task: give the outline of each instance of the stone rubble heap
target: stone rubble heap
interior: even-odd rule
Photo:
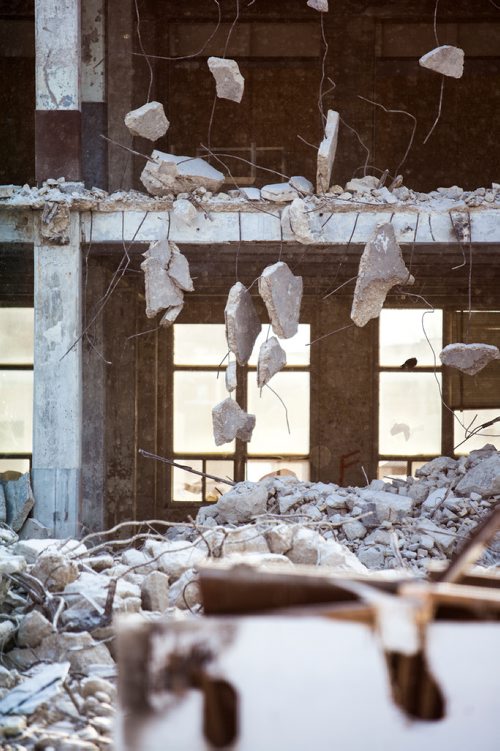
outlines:
[[[290,475],[269,476],[257,483],[237,483],[214,504],[200,508],[195,524],[165,523],[167,533],[136,530],[127,539],[112,531],[78,540],[22,539],[6,524],[0,530],[0,646],[3,652],[0,673],[0,743],[4,749],[53,748],[62,751],[97,751],[110,748],[116,689],[113,621],[122,612],[139,612],[146,619],[183,617],[187,610],[198,613],[201,601],[196,572],[204,562],[222,559],[268,569],[278,564],[292,567],[296,564],[308,564],[354,575],[368,575],[380,569],[399,569],[403,575],[424,575],[429,560],[445,561],[500,499],[500,451],[489,445],[460,459],[436,458],[419,469],[415,478],[372,481],[366,488],[340,487],[334,484],[303,482]],[[500,563],[500,542],[496,539],[482,558],[481,565],[491,567]]]

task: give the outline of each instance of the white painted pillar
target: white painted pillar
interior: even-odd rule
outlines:
[[[71,212],[68,245],[55,245],[41,239],[37,230],[34,251],[35,273],[35,292],[34,296],[35,318],[33,449],[32,478],[35,501],[34,516],[58,537],[74,536],[79,533],[81,483],[82,403],[82,350],[80,340],[75,344],[81,332],[81,277],[80,220],[78,212]]]

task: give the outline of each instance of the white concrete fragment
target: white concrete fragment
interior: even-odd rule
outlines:
[[[79,572],[77,564],[62,553],[58,551],[48,551],[40,555],[37,559],[31,572],[31,574],[41,582],[44,588],[51,590],[60,591],[64,589],[66,585],[74,581],[78,578]]]
[[[145,280],[146,304],[146,317],[153,318],[162,310],[177,306],[182,305],[183,301],[183,293],[179,288],[171,279],[168,273],[168,265],[154,257],[147,257],[141,264],[141,268],[144,272]],[[168,241],[160,241],[165,242],[168,246]]]
[[[293,275],[287,264],[283,262],[278,262],[265,268],[259,280],[259,293],[264,301],[269,315],[274,333],[281,338],[289,338],[297,334],[303,287],[302,277]]]
[[[83,555],[88,552],[84,544],[74,539],[68,539],[63,541],[55,538],[44,538],[42,539],[32,539],[20,540],[14,545],[13,550],[15,555],[23,556],[28,564],[34,563],[39,556],[45,552],[57,552],[60,548],[65,555],[78,556]]]
[[[181,252],[176,244],[169,240],[169,245],[171,252],[171,258],[168,267],[168,274],[171,280],[182,290],[188,292],[195,291],[189,270],[189,264],[186,258]]]
[[[259,188],[251,187],[242,187],[238,189],[242,196],[248,200],[252,201],[257,200],[261,200],[261,192]]]
[[[53,632],[52,625],[44,615],[37,610],[33,610],[24,616],[20,624],[17,635],[17,644],[22,647],[29,647],[33,648],[38,646],[46,636]]]
[[[183,308],[183,304],[169,307],[160,320],[160,326],[168,327],[172,325],[175,321]]]
[[[226,336],[229,350],[235,355],[237,362],[241,365],[245,365],[250,357],[257,337],[261,329],[261,325],[250,294],[242,282],[238,282],[230,289],[224,313],[225,315]]]
[[[303,176],[292,176],[289,181],[289,185],[296,190],[299,194],[312,195],[314,192],[314,187],[311,181]]]
[[[319,547],[319,557],[317,562],[319,566],[332,568],[341,571],[348,571],[354,573],[366,573],[366,568],[352,552],[345,546],[331,539],[322,542]]]
[[[168,541],[163,542],[155,540],[148,539],[144,546],[144,551],[150,555],[155,561],[157,569],[168,575],[173,580],[179,578],[187,569],[194,568],[206,558],[206,549],[202,549],[184,540]]]
[[[261,198],[267,200],[278,203],[285,203],[293,201],[298,195],[297,191],[288,183],[267,184],[261,188]]]
[[[405,265],[402,257],[401,250],[396,240],[393,225],[388,222],[377,226],[361,257],[351,313],[351,318],[357,326],[362,327],[370,320],[379,316],[387,294],[396,284],[413,284],[414,280]]]
[[[217,512],[222,521],[230,523],[245,523],[251,520],[255,516],[265,513],[267,508],[268,491],[265,483],[256,483],[246,482],[239,483],[220,498],[216,505]]]
[[[483,498],[487,498],[500,493],[500,456],[496,453],[490,457],[481,461],[474,467],[468,470],[456,487],[456,492],[460,494],[467,495],[471,493],[477,493]]]
[[[348,181],[345,187],[345,190],[357,193],[370,193],[372,189],[376,189],[379,183],[379,178],[369,175],[367,175],[361,178],[353,178],[352,180]]]
[[[160,571],[153,571],[144,578],[141,588],[141,593],[143,608],[150,611],[163,612],[169,607],[169,580],[167,575]]]
[[[192,227],[196,220],[198,212],[193,204],[187,199],[177,199],[173,204],[173,210],[174,216],[182,222],[186,227]]]
[[[277,373],[286,365],[286,353],[276,337],[272,337],[262,344],[260,348],[257,369],[257,381],[259,388],[263,388],[271,379]]]
[[[328,12],[328,0],[307,0],[307,5],[312,8],[320,12]]]
[[[442,363],[447,366],[455,368],[469,375],[474,375],[481,371],[492,361],[496,359],[500,359],[500,352],[497,346],[480,343],[464,344],[466,343],[453,343],[446,346],[441,352],[439,356]]]
[[[315,207],[309,205],[301,198],[295,198],[292,203],[283,210],[281,220],[282,225],[286,232],[288,224],[297,241],[304,244],[312,244],[322,242],[321,224],[319,218],[319,214]]]
[[[327,192],[330,186],[332,170],[334,160],[337,147],[339,124],[339,113],[329,109],[325,129],[325,134],[318,150],[317,159],[317,169],[316,182],[318,194]]]
[[[255,530],[246,528],[233,530],[228,531],[223,546],[223,552],[224,556],[239,553],[262,553],[269,554],[270,550],[265,537],[261,534],[256,534]]]
[[[236,438],[246,442],[250,441],[255,424],[255,416],[247,413],[242,410],[235,400],[229,397],[216,405],[212,410],[212,418],[214,438],[216,445],[219,446],[232,441]]]
[[[226,388],[230,394],[237,388],[237,366],[235,361],[231,361],[228,365],[225,372],[225,382]]]
[[[163,104],[153,101],[127,113],[124,120],[126,126],[132,135],[142,137],[154,141],[164,136],[168,129],[170,124],[164,113]]]
[[[456,78],[462,77],[464,64],[464,51],[460,48],[449,45],[442,45],[428,52],[419,59],[419,64],[423,67],[440,73],[443,75]]]
[[[227,99],[239,103],[243,97],[244,89],[244,79],[240,72],[238,64],[235,60],[217,57],[209,57],[207,61],[208,66],[215,80],[217,97]]]
[[[196,188],[204,187],[208,191],[217,192],[224,182],[224,175],[202,159],[165,153],[155,149],[151,155],[151,159],[147,161],[140,178],[149,193],[160,196],[172,193],[177,194],[185,192],[190,192]]]

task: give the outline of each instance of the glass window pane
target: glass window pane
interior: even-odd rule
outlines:
[[[379,445],[379,453],[397,456],[426,455],[439,454],[441,449],[441,400],[434,373],[387,373],[381,372],[380,378]]]
[[[234,462],[231,460],[207,460],[206,465],[206,473],[214,475],[225,479],[234,480]],[[222,494],[230,490],[230,486],[220,482],[206,478],[206,484],[205,501],[216,502]]]
[[[217,447],[213,439],[212,420],[212,408],[219,402],[228,397],[225,387],[224,373],[220,373],[218,379],[216,372],[184,372],[174,372],[174,452],[179,453],[201,454],[206,453],[228,454],[234,452],[234,442]]]
[[[378,471],[377,475],[378,479],[397,478],[402,479],[406,479],[407,475],[407,461],[389,460],[385,460],[378,463]]]
[[[310,342],[310,324],[299,324],[297,334],[289,339],[280,339],[280,345],[286,351],[287,357],[287,365],[294,366],[307,366],[310,362],[310,347],[306,345]],[[261,332],[256,341],[251,357],[248,364],[255,367],[257,364],[260,347],[266,340],[274,335],[271,327],[267,324],[262,327]]]
[[[248,411],[256,416],[256,424],[251,441],[248,445],[248,454],[268,454],[274,456],[309,453],[309,413],[310,393],[309,386],[310,380],[308,372],[280,372],[271,379],[270,386],[279,396],[272,392],[270,388],[258,389],[256,381],[256,374],[253,372],[248,375]],[[285,409],[280,399],[285,403],[289,418],[290,434],[288,434]]]
[[[8,371],[0,371],[0,453],[31,453],[32,439],[33,384],[33,371],[18,371],[10,370]]]
[[[186,502],[197,503],[202,501],[202,479],[201,477],[173,466],[172,471],[172,499],[175,501],[182,501]],[[183,464],[197,470],[202,471],[202,461],[190,459],[175,459],[179,464]]]
[[[32,308],[0,308],[0,364],[33,364],[34,337],[34,314]]]
[[[309,472],[310,466],[308,460],[266,460],[252,459],[247,462],[246,471],[246,476],[249,481],[257,482],[268,474],[277,472],[281,470],[282,474],[288,474],[291,472],[295,474],[300,481],[309,481]]]
[[[0,473],[13,472],[21,474],[24,474],[30,470],[30,463],[29,459],[17,459],[10,458],[6,459],[0,459]]]
[[[173,328],[174,336],[174,365],[205,365],[218,366],[228,351],[224,324],[175,324]]]
[[[500,406],[498,409],[478,410],[471,410],[455,411],[454,414],[457,419],[454,420],[454,445],[457,446],[454,454],[459,455],[468,454],[473,450],[481,449],[487,443],[495,445],[496,449],[500,448],[500,422],[494,424],[481,430],[480,432],[471,437],[464,443],[460,446],[457,445],[464,440],[466,436],[465,427],[470,431],[491,420],[500,417]],[[461,422],[465,428],[460,424]]]
[[[442,348],[442,310],[436,310],[432,312],[427,309],[382,309],[380,316],[379,340],[380,366],[399,366],[411,358],[417,358],[419,366],[434,366],[433,352],[426,339],[423,328],[425,325],[425,330],[435,352],[437,365],[441,366],[438,356]]]

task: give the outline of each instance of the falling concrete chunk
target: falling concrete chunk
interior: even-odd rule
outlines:
[[[148,255],[148,251],[143,255],[147,256],[141,264],[141,268],[144,272],[145,276],[146,304],[146,317],[153,318],[161,311],[167,308],[178,306],[183,304],[183,293],[179,288],[170,278],[168,271],[168,266],[160,257],[153,255]],[[162,243],[166,243],[168,247],[168,241],[159,241]]]
[[[177,199],[173,204],[173,210],[174,216],[187,226],[191,227],[195,223],[198,213],[194,205],[187,199]]]
[[[297,241],[304,244],[312,244],[320,242],[322,237],[322,230],[318,212],[314,206],[309,206],[303,198],[296,198],[292,203],[283,210],[281,221],[283,228],[286,229],[288,224]]]
[[[336,151],[338,138],[339,120],[339,113],[329,109],[325,129],[325,134],[318,151],[317,160],[317,174],[316,181],[318,193],[326,193],[330,187],[332,169]]]
[[[203,187],[208,191],[217,192],[224,182],[224,175],[202,159],[165,153],[158,150],[154,150],[141,175],[141,181],[151,195],[162,196],[171,193],[177,194],[185,192],[189,193],[195,189]]]
[[[171,252],[171,258],[168,267],[168,274],[170,278],[181,290],[189,292],[194,291],[194,287],[189,270],[189,264],[186,258],[181,252],[176,244],[171,241],[170,240],[169,245]]]
[[[167,328],[173,324],[182,310],[184,305],[179,305],[168,308],[160,320],[160,326]]]
[[[285,203],[293,201],[298,195],[297,191],[288,183],[283,183],[271,184],[261,187],[261,195],[262,199],[278,203]]]
[[[404,263],[399,245],[396,241],[394,229],[391,223],[378,224],[361,257],[351,313],[351,318],[357,326],[362,327],[370,320],[379,316],[387,294],[397,284],[413,284],[414,278],[410,274]]]
[[[461,78],[463,74],[464,58],[464,51],[460,48],[449,45],[443,45],[434,49],[422,56],[419,60],[419,64],[424,67],[450,77]]]
[[[302,176],[292,176],[289,181],[289,185],[301,194],[310,195],[314,194],[314,187],[312,183],[306,178]]]
[[[225,382],[226,388],[230,394],[232,392],[237,388],[237,366],[235,361],[231,361],[228,365],[225,372]]]
[[[213,408],[212,415],[214,439],[217,446],[233,441],[236,438],[246,442],[250,441],[255,424],[255,416],[244,412],[234,400],[228,397]]]
[[[236,282],[230,290],[225,310],[226,337],[230,351],[235,355],[237,362],[241,365],[245,365],[250,357],[255,341],[261,330],[261,325],[250,294],[241,282]]]
[[[463,343],[454,343],[446,346],[442,351],[439,356],[443,364],[457,369],[469,375],[475,375],[488,365],[492,361],[496,359],[500,359],[500,351],[496,346],[480,343],[465,344]]]
[[[289,338],[297,334],[303,287],[302,277],[293,275],[287,264],[283,262],[277,262],[264,270],[259,280],[259,292],[266,306],[271,322],[274,333],[281,338]]]
[[[215,79],[217,96],[220,98],[226,99],[240,103],[244,92],[244,79],[240,72],[237,62],[233,60],[217,57],[210,57],[207,62],[210,70]]]
[[[134,136],[139,136],[154,141],[164,136],[168,129],[170,124],[164,113],[163,104],[153,101],[127,113],[124,120],[125,124],[129,131]]]
[[[260,349],[257,368],[257,380],[259,388],[263,388],[271,379],[277,373],[286,365],[286,353],[276,337],[272,337],[262,344]]]
[[[329,8],[328,7],[328,0],[307,0],[307,5],[312,8],[320,12],[328,12]]]

